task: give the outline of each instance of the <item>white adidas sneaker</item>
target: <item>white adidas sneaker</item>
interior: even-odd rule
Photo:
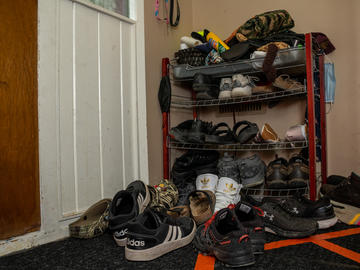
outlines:
[[[216,196],[215,212],[221,209],[228,207],[229,204],[237,204],[240,200],[240,195],[239,193],[242,187],[242,185],[230,178],[226,177],[221,177],[218,182],[218,183],[215,194]]]
[[[216,189],[218,182],[218,176],[214,174],[208,173],[204,174],[201,174],[197,176],[196,181],[196,189],[199,190],[203,191],[207,190],[212,192],[215,194]]]

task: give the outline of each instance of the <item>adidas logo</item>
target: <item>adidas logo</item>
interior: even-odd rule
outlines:
[[[122,237],[124,237],[128,231],[127,227],[126,229],[120,230],[122,231],[117,231],[114,233],[115,237],[119,237],[117,238]]]
[[[210,179],[208,178],[204,178],[199,181],[203,184],[202,188],[208,188],[209,187],[208,184],[210,181]]]
[[[233,188],[233,184],[230,184],[226,183],[225,186],[226,184],[226,189],[222,190],[227,193],[237,190],[236,189],[234,186]]]
[[[128,239],[127,241],[127,245],[132,246],[138,247],[141,246],[141,247],[145,246],[145,241],[141,241],[133,239]]]

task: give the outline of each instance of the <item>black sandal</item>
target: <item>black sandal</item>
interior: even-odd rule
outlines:
[[[214,144],[232,144],[237,142],[234,139],[233,133],[231,129],[226,123],[222,122],[214,126],[211,130],[209,134],[205,136],[205,143]],[[225,129],[218,129],[222,127],[227,128]]]
[[[256,123],[252,123],[244,120],[245,121],[240,121],[235,124],[233,128],[233,135],[235,139],[238,143],[244,143],[248,142],[256,136],[259,130],[259,129]],[[244,126],[245,127],[241,128],[239,132],[238,133],[238,129],[242,126]]]

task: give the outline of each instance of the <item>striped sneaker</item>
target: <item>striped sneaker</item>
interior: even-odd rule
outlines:
[[[188,217],[179,217],[175,219],[169,216],[164,213],[158,212],[149,209],[135,219],[130,221],[128,225],[127,241],[125,249],[125,256],[128,261],[149,261],[157,258],[167,253],[191,243],[195,235],[196,229],[195,221]]]
[[[138,180],[131,183],[127,186],[126,190],[119,191],[114,197],[111,204],[109,214],[109,229],[113,234],[114,239],[118,246],[126,246],[127,232],[128,230],[127,225],[130,220],[136,217],[143,212],[148,205],[150,201],[150,194],[147,186],[142,181]]]

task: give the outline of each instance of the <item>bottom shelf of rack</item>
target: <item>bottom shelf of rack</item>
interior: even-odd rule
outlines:
[[[212,144],[203,144],[185,143],[177,142],[169,139],[168,144],[168,149],[180,149],[191,150],[189,149],[198,150],[209,150],[232,151],[248,151],[250,150],[255,151],[278,150],[295,149],[299,149],[308,147],[307,141],[298,141],[286,142],[268,143],[236,144],[226,144],[222,145]]]

